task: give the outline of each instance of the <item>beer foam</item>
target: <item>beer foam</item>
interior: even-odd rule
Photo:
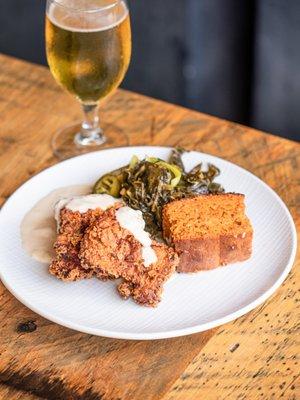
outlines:
[[[129,13],[128,9],[124,1],[120,1],[116,6],[108,7],[99,10],[96,8],[92,10],[82,11],[70,8],[64,4],[60,5],[57,3],[53,2],[48,9],[47,16],[53,24],[65,30],[76,32],[96,32],[109,30],[122,23],[127,17]]]

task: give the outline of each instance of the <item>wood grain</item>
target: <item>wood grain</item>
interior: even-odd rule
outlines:
[[[300,397],[299,385],[297,386],[299,339],[299,262],[284,284],[267,303],[245,316],[216,330],[181,338],[146,342],[113,340],[79,333],[56,325],[35,314],[20,303],[1,285],[0,290],[0,312],[1,320],[0,343],[0,399],[51,399],[124,400],[233,399],[295,399]],[[127,132],[131,144],[178,145],[203,151],[232,161],[253,172],[273,187],[288,205],[299,228],[300,180],[300,148],[299,144],[232,123],[129,92],[119,91],[102,104],[103,125],[112,123]],[[0,56],[0,202],[4,202],[13,191],[28,178],[57,161],[51,152],[50,140],[56,130],[80,118],[80,110],[75,101],[58,87],[46,69],[4,56]],[[19,332],[18,325],[32,320],[38,328],[30,333]]]

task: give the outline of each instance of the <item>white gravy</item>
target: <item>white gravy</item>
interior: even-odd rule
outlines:
[[[91,192],[92,188],[90,185],[72,185],[74,186],[63,187],[53,191],[36,203],[33,207],[24,217],[21,223],[20,230],[22,245],[29,256],[42,263],[50,263],[54,256],[53,244],[54,244],[56,237],[56,223],[53,212],[55,204],[62,198],[81,195],[85,195]]]
[[[145,222],[142,216],[141,211],[132,209],[132,208],[126,206],[122,207],[116,211],[116,218],[119,223],[121,227],[130,231],[137,241],[141,242],[142,248],[142,255],[144,262],[145,267],[149,266],[157,261],[157,257],[155,252],[151,246],[152,242],[149,233],[145,231]]]
[[[21,224],[21,233],[22,245],[29,255],[40,262],[46,263],[50,263],[54,256],[53,245],[56,238],[59,221],[60,210],[65,207],[71,211],[83,213],[89,210],[98,208],[105,210],[122,201],[106,194],[99,195],[95,194],[89,194],[92,188],[88,185],[76,185],[55,190],[38,202],[25,216]],[[157,257],[155,252],[151,246],[152,242],[149,233],[145,231],[145,222],[140,211],[125,206],[120,208],[116,211],[116,218],[121,227],[128,230],[142,246],[142,255],[145,267],[149,266],[157,261]]]

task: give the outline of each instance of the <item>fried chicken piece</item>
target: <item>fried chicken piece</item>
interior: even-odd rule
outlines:
[[[144,268],[143,273],[139,275],[135,281],[130,281],[124,280],[118,287],[119,294],[125,299],[132,297],[136,303],[147,306],[155,307],[160,302],[163,290],[163,285],[175,271],[177,266],[178,266],[179,260],[177,255],[172,248],[162,244],[156,243],[152,246],[157,255],[158,261],[147,268]]]
[[[149,306],[156,306],[160,300],[164,283],[175,270],[178,263],[178,258],[173,249],[161,244],[154,243],[153,246],[158,258],[157,262],[147,267],[144,266],[142,255],[142,246],[127,229],[122,228],[117,221],[115,214],[115,209],[109,209],[95,220],[86,230],[81,242],[81,246],[79,254],[82,267],[88,271],[93,270],[98,277],[99,271],[112,278],[123,278],[124,282],[119,287],[119,293],[124,298],[132,297],[137,303]]]
[[[88,270],[91,269],[101,276],[102,273],[106,274],[111,277],[116,279],[124,276],[126,279],[131,280],[135,274],[143,269],[141,254],[142,246],[133,236],[130,232],[120,226],[116,218],[114,209],[109,209],[95,220],[86,230],[81,242],[79,255],[82,267]]]
[[[90,269],[82,268],[78,255],[81,240],[86,229],[93,221],[103,214],[102,209],[90,210],[82,214],[81,213],[72,211],[64,207],[60,212],[60,223],[59,232],[54,247],[56,255],[49,268],[49,272],[58,278],[67,281],[74,281],[93,277],[94,271]],[[104,273],[101,279],[105,279]]]

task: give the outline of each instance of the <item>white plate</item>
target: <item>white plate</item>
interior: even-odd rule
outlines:
[[[109,337],[147,340],[174,337],[203,331],[228,322],[246,313],[266,300],[283,282],[292,266],[296,250],[296,230],[289,211],[279,197],[263,182],[245,170],[229,162],[203,153],[191,152],[185,155],[185,164],[188,169],[200,162],[213,163],[221,169],[221,174],[218,180],[228,191],[245,193],[246,197],[247,213],[251,220],[254,228],[254,239],[253,254],[250,260],[210,271],[190,275],[184,274],[177,274],[166,284],[163,299],[156,309],[147,308],[136,305],[132,300],[124,301],[117,295],[114,282],[104,283],[96,279],[72,283],[64,283],[49,275],[46,266],[34,261],[26,255],[21,246],[19,229],[23,216],[37,201],[56,188],[68,185],[93,182],[102,174],[126,164],[134,153],[142,158],[146,155],[167,159],[171,149],[160,147],[128,147],[110,149],[84,155],[67,160],[47,169],[29,180],[10,197],[3,207],[0,214],[0,269],[2,281],[11,293],[29,308],[48,319],[64,326],[87,333]]]

